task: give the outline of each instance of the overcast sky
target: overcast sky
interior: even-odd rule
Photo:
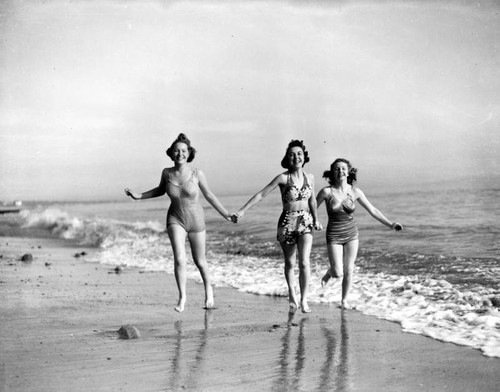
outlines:
[[[500,172],[500,3],[481,1],[339,1],[335,7],[326,1],[97,1],[3,1],[0,9],[0,200],[121,199],[124,186],[143,192],[157,185],[162,168],[173,164],[164,152],[180,131],[186,133],[199,152],[193,164],[204,171],[215,194],[237,193],[254,194],[281,171],[280,162],[290,139],[304,139],[312,160],[304,169],[316,175],[317,189],[325,184],[320,175],[336,157],[347,157],[358,167],[360,187],[409,186],[449,179],[463,180],[477,176],[490,176]]]

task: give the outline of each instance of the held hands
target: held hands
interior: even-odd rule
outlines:
[[[238,219],[234,216],[237,214],[233,213],[231,213],[229,214],[225,217],[227,221],[237,224],[235,223],[238,223]]]
[[[323,228],[322,224],[318,221],[314,223],[314,229],[318,231],[321,231]]]
[[[394,223],[392,223],[391,228],[395,230],[396,231],[401,231],[403,230],[403,226],[400,224],[396,222]]]
[[[234,223],[239,223],[240,218],[242,218],[244,214],[244,213],[237,212],[233,212],[231,216],[230,215],[230,220]]]

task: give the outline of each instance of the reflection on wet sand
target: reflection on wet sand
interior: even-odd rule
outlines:
[[[282,345],[281,351],[279,357],[279,372],[278,376],[275,380],[275,386],[272,390],[284,391],[297,390],[299,385],[304,366],[305,356],[304,324],[308,321],[308,318],[302,318],[299,324],[293,322],[293,319],[296,313],[289,313],[287,325],[285,333],[281,339]],[[299,328],[297,336],[297,346],[294,354],[291,352],[294,341],[292,340],[293,330],[297,327]],[[295,364],[292,370],[292,364]]]
[[[326,341],[325,348],[325,360],[321,369],[321,379],[318,387],[318,391],[334,390],[341,392],[346,392],[352,390],[349,380],[349,340],[348,323],[346,319],[345,311],[341,310],[340,340],[337,331],[323,319],[321,321],[321,328]]]
[[[293,321],[295,314],[289,314],[286,330],[281,340],[282,343],[278,361],[278,374],[274,382],[273,391],[309,390],[328,391],[340,391],[347,392],[352,390],[349,380],[349,332],[345,313],[342,310],[340,332],[325,319],[320,320],[321,327],[325,343],[320,347],[324,347],[324,359],[320,371],[320,378],[313,388],[306,384],[312,380],[307,380],[306,362],[311,363],[318,360],[318,351],[313,347],[307,347],[306,329],[309,318],[303,318],[297,322]],[[307,348],[311,351],[306,355]]]
[[[177,333],[176,336],[174,353],[172,360],[171,372],[169,373],[170,379],[168,390],[179,390],[183,389],[192,390],[198,388],[199,377],[200,371],[204,363],[205,357],[205,353],[208,340],[208,331],[213,319],[213,313],[212,309],[205,310],[204,328],[199,331],[199,337],[197,340],[198,343],[193,356],[191,352],[191,347],[183,347],[183,343],[188,343],[192,340],[186,338],[183,328],[183,324],[182,320],[176,321],[174,325]]]

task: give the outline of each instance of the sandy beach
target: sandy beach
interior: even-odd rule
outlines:
[[[170,274],[145,272],[138,269],[125,269],[117,273],[112,267],[91,262],[93,249],[81,247],[63,240],[1,237],[0,266],[1,313],[0,336],[0,391],[299,391],[494,391],[498,389],[500,360],[483,356],[478,350],[437,341],[422,336],[402,332],[398,324],[363,315],[355,311],[342,311],[333,305],[312,304],[312,313],[288,315],[286,298],[251,295],[228,288],[215,288],[216,309],[203,310],[203,285],[193,281],[188,284],[188,305],[182,315],[174,311],[177,293],[174,277]],[[134,325],[140,332],[139,339],[120,339],[117,331],[123,325]],[[33,255],[33,262],[20,261],[25,252]]]

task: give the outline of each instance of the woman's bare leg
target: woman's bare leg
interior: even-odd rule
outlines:
[[[310,278],[310,254],[312,246],[313,238],[312,234],[305,234],[300,236],[297,243],[299,259],[299,282],[301,293],[301,297],[300,304],[302,312],[307,313],[311,311],[307,302],[309,290]]]
[[[288,288],[289,298],[288,296],[290,310],[291,312],[295,311],[299,307],[299,303],[296,296],[295,289],[295,278],[294,269],[296,257],[296,249],[295,245],[290,245],[281,243],[285,261],[284,266],[284,273]]]
[[[170,225],[167,230],[174,254],[174,272],[179,293],[178,303],[174,308],[177,312],[182,312],[184,309],[186,301],[186,265],[187,259],[186,255],[185,242],[187,233],[180,225]]]
[[[342,283],[342,298],[341,307],[344,309],[349,309],[350,307],[347,301],[347,298],[351,288],[352,282],[352,278],[355,262],[356,261],[359,243],[359,240],[353,240],[344,245],[344,254],[343,271],[344,275]]]
[[[324,287],[332,277],[335,278],[341,278],[343,275],[343,245],[337,244],[327,244],[327,248],[330,267],[326,272],[321,281],[321,285]]]
[[[193,233],[189,233],[188,236],[195,265],[196,265],[199,270],[204,284],[205,290],[205,308],[208,309],[213,308],[214,304],[213,287],[212,289],[210,274],[208,264],[206,258],[206,253],[205,249],[206,245],[206,230],[201,232]]]

